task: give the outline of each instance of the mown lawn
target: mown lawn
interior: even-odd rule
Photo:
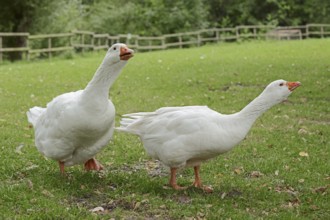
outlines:
[[[257,121],[245,140],[232,151],[202,165],[201,175],[205,184],[213,185],[214,191],[211,195],[193,188],[182,191],[175,191],[167,187],[168,170],[148,157],[137,137],[116,132],[113,141],[97,157],[106,166],[103,172],[85,172],[80,165],[66,169],[68,176],[60,176],[57,162],[45,159],[34,147],[34,134],[27,121],[25,113],[32,106],[43,106],[54,97],[65,92],[81,89],[87,84],[103,57],[105,52],[67,60],[55,59],[51,61],[25,62],[0,65],[0,148],[1,152],[0,169],[0,219],[96,219],[186,219],[330,219],[329,187],[330,183],[329,143],[330,129],[330,39],[315,40],[272,42],[251,42],[211,45],[199,48],[143,53],[137,53],[129,62],[112,88],[110,94],[117,110],[118,120],[121,114],[139,111],[152,111],[162,106],[206,105],[222,113],[232,113],[240,110],[261,92],[269,82],[279,79],[302,82],[303,86],[294,91],[287,102],[277,105],[267,112]],[[183,185],[187,185],[193,182],[193,169],[182,170],[177,181]]]

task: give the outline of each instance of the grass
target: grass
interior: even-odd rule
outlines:
[[[118,118],[122,114],[139,111],[152,111],[162,106],[206,105],[222,113],[237,112],[258,95],[269,82],[281,78],[292,81],[301,81],[303,85],[289,97],[289,101],[276,106],[267,112],[257,121],[245,140],[232,151],[202,165],[201,175],[205,184],[213,185],[214,193],[206,194],[199,190],[191,188],[184,191],[175,191],[164,186],[168,181],[167,171],[148,157],[137,137],[126,134],[115,133],[113,142],[98,155],[98,159],[105,165],[105,172],[85,172],[80,165],[67,168],[67,177],[60,176],[57,162],[43,158],[34,146],[33,130],[29,128],[25,113],[32,106],[44,106],[54,97],[65,92],[81,89],[87,84],[103,57],[103,53],[72,59],[6,64],[0,66],[0,144],[1,151],[0,170],[0,219],[43,219],[47,218],[68,219],[136,219],[204,219],[330,219],[329,189],[330,85],[330,39],[278,42],[256,42],[210,45],[198,48],[145,53],[138,53],[128,64],[112,88],[110,94],[117,110]],[[179,183],[187,185],[193,181],[193,170],[187,169],[181,172],[178,178]],[[104,211],[92,213],[94,207],[102,207]]]

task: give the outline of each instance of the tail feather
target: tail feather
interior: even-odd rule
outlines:
[[[141,117],[153,114],[153,112],[137,112],[139,113],[134,113],[124,114],[123,117],[135,119],[141,118]]]
[[[35,126],[38,120],[38,119],[40,116],[45,110],[45,108],[37,107],[38,106],[31,108],[30,107],[29,111],[26,112],[28,119],[29,123],[30,123],[34,126]]]
[[[153,114],[153,112],[137,112],[139,113],[135,113],[127,114],[123,115],[120,121],[120,127],[116,127],[115,129],[119,131],[131,133],[139,135],[139,132],[137,128],[139,123],[136,122],[140,121],[140,119]]]

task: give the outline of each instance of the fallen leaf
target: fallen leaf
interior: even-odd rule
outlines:
[[[309,133],[306,129],[302,128],[298,130],[298,134],[301,135],[308,134]]]
[[[308,157],[309,156],[307,152],[301,151],[303,152],[299,152],[299,155],[302,157]]]
[[[101,193],[98,189],[94,191],[95,194],[100,195],[102,194],[102,191]]]
[[[300,204],[300,200],[297,198],[294,199],[288,202],[288,204],[283,204],[282,207],[285,208],[291,209],[294,208],[298,207]]]
[[[43,190],[42,193],[44,195],[48,197],[49,197],[53,198],[54,196],[52,193],[47,190]]]
[[[294,196],[296,196],[298,193],[293,187],[289,186],[277,186],[274,188],[275,192],[282,193],[284,192]]]
[[[302,183],[306,180],[302,179],[299,179],[298,182],[300,183]]]
[[[90,210],[88,210],[94,213],[99,212],[104,212],[104,208],[102,207],[96,207]]]
[[[202,218],[205,217],[205,214],[201,212],[199,212],[198,211],[197,216]]]
[[[183,196],[179,196],[177,199],[178,202],[182,204],[186,204],[191,203],[192,199],[188,196],[182,195]]]
[[[269,212],[263,211],[262,210],[262,214],[266,215],[267,217],[269,214]]]
[[[141,204],[141,202],[136,202],[134,206],[133,210],[135,210],[139,208]]]
[[[164,186],[162,188],[167,190],[168,189],[172,189],[172,188],[166,185],[162,185]]]
[[[300,204],[300,200],[297,198],[295,198],[290,201],[294,207],[298,207]]]
[[[264,175],[265,174],[263,174],[259,171],[252,171],[250,175],[252,178],[258,178]]]
[[[280,175],[279,174],[279,170],[276,170],[275,173],[276,176]]]
[[[287,209],[292,209],[293,207],[292,203],[290,202],[287,204],[282,204],[281,207]]]
[[[323,187],[318,187],[313,189],[312,188],[313,192],[318,193],[322,193],[326,192],[326,191],[328,187],[329,186],[321,186]]]
[[[15,152],[19,154],[22,154],[21,150],[24,146],[24,144],[20,144],[20,145],[16,147]]]
[[[240,168],[236,168],[235,167],[234,172],[239,175],[240,174],[242,173],[243,169],[241,166]]]
[[[311,205],[310,208],[311,209],[314,211],[319,210],[319,207],[315,205]]]
[[[234,189],[230,191],[229,191],[227,195],[229,197],[236,197],[242,195],[242,192],[238,190]]]
[[[39,167],[38,165],[33,164],[30,166],[25,168],[25,171],[32,170]]]
[[[33,188],[33,184],[31,180],[29,179],[27,179],[27,183],[29,188],[32,190]]]

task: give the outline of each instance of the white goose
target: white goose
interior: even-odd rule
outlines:
[[[115,115],[115,109],[113,104],[109,99],[109,89],[116,79],[127,62],[133,55],[133,51],[124,44],[117,43],[110,47],[106,54],[104,59],[91,80],[88,84],[85,89],[74,92],[66,93],[56,97],[52,101],[48,103],[46,108],[34,107],[27,112],[28,120],[33,126],[35,131],[35,143],[38,150],[45,156],[58,161],[61,173],[64,173],[64,166],[71,166],[76,164],[85,163],[85,170],[100,170],[104,168],[94,157],[98,152],[106,146],[112,137],[114,129]]]
[[[274,105],[284,101],[296,87],[300,86],[300,82],[289,82],[282,80],[276,80],[268,85],[262,93],[244,108],[241,111],[234,114],[225,115],[212,110],[205,106],[167,107],[161,108],[153,112],[146,112],[127,114],[121,119],[121,126],[117,130],[138,135],[143,143],[148,154],[153,158],[159,160],[170,168],[171,173],[169,184],[175,189],[185,189],[176,183],[176,173],[178,168],[186,167],[190,166],[194,167],[195,179],[193,186],[201,188],[208,192],[212,192],[211,187],[203,186],[199,174],[200,164],[207,160],[229,151],[236,145],[242,141],[258,117]]]

